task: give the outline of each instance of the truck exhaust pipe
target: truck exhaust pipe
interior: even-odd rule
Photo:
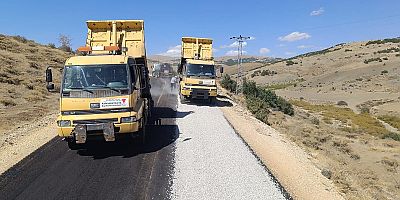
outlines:
[[[116,21],[112,21],[112,46],[117,46],[117,23]]]

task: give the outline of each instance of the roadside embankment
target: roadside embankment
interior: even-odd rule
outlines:
[[[321,174],[321,170],[316,167],[311,161],[312,157],[288,139],[274,129],[253,117],[248,111],[237,104],[233,102],[233,106],[221,108],[226,118],[231,124],[236,131],[244,140],[255,153],[290,194],[295,199],[343,199],[332,182]]]

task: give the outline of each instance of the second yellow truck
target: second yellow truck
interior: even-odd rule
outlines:
[[[192,99],[203,99],[207,100],[211,103],[216,100],[217,95],[216,76],[216,72],[214,60],[212,54],[212,39],[204,38],[186,37],[182,37],[181,62],[178,68],[178,72],[180,75],[179,89],[181,101]],[[221,70],[222,73],[222,67]]]

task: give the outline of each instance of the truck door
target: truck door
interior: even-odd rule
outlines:
[[[130,72],[130,75],[132,83],[132,97],[133,95],[135,102],[139,98],[141,94],[140,90],[141,86],[140,87],[139,73],[137,71],[135,63],[133,59],[128,59],[128,63]],[[137,104],[136,103],[132,104],[133,105]]]

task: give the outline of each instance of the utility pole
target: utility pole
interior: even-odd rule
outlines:
[[[246,40],[250,39],[250,37],[246,37],[241,35],[229,38],[237,41],[236,42],[238,43],[238,48],[237,53],[238,51],[237,66],[238,70],[237,75],[236,85],[236,89],[235,93],[237,94],[241,92],[242,92],[243,84],[243,80],[244,76],[242,66],[242,60],[243,42]]]

